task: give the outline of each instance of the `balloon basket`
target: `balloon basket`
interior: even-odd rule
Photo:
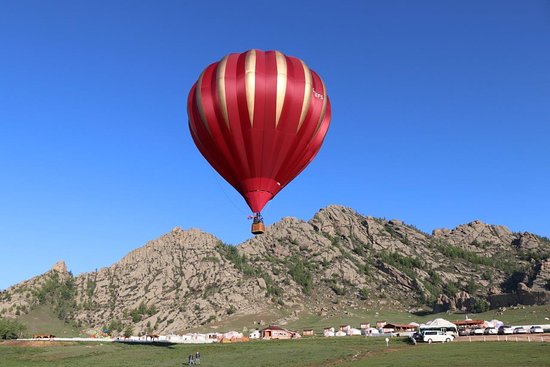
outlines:
[[[265,226],[263,222],[258,222],[260,223],[253,223],[252,226],[251,230],[252,234],[256,235],[263,234],[265,231]]]

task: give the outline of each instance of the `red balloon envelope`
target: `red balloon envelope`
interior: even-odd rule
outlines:
[[[244,198],[253,212],[259,213],[268,201],[272,198],[307,166],[319,151],[330,124],[331,110],[325,86],[321,78],[298,58],[287,56],[277,51],[250,50],[243,53],[233,53],[207,67],[193,86],[188,97],[189,126],[194,142],[202,154],[218,173],[234,187]]]

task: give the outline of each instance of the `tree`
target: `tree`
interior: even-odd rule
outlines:
[[[133,326],[131,325],[129,325],[125,328],[124,333],[124,337],[129,338],[131,335],[132,337],[133,331]]]
[[[474,312],[479,313],[485,312],[489,310],[490,308],[490,303],[484,299],[476,298],[474,308]]]
[[[120,332],[123,330],[123,326],[122,322],[118,319],[113,319],[115,320],[112,320],[108,327],[108,328],[111,333],[114,331]]]
[[[0,318],[0,339],[16,339],[21,336],[22,332],[25,330],[25,326],[17,320],[11,320]]]

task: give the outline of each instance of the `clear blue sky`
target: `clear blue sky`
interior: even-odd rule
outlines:
[[[176,227],[203,229],[234,245],[249,238],[248,208],[240,196],[212,170],[193,145],[187,128],[186,99],[189,89],[205,66],[227,54],[255,48],[280,51],[302,59],[323,77],[333,104],[333,120],[324,145],[314,162],[267,206],[263,213],[268,225],[288,215],[308,220],[321,208],[333,203],[348,206],[365,215],[401,219],[426,231],[442,227],[450,228],[476,219],[550,237],[550,2],[541,0],[509,1],[257,1],[31,1],[0,0],[0,289],[49,269],[54,262],[62,258],[75,274],[110,265],[132,250]]]

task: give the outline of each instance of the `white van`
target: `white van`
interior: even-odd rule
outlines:
[[[422,333],[422,339],[423,341],[428,343],[437,342],[451,342],[454,338],[454,336],[453,336],[441,331],[431,330],[427,330]]]

